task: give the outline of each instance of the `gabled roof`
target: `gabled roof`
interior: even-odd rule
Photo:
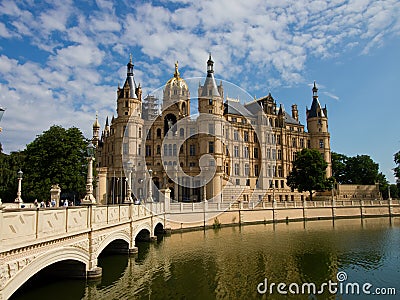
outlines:
[[[251,112],[243,105],[238,101],[234,101],[227,99],[224,103],[224,115],[227,114],[232,114],[247,117],[255,117],[255,115]]]

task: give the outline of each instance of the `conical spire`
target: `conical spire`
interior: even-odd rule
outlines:
[[[313,96],[313,101],[310,109],[309,111],[306,107],[307,117],[308,118],[317,117],[317,116],[321,117],[325,117],[324,111],[322,109],[320,103],[318,99],[318,89],[316,85],[316,84],[315,80],[313,86],[312,90]]]
[[[99,129],[100,127],[100,125],[98,121],[98,113],[96,110],[96,117],[95,121],[93,125],[93,129]]]
[[[124,89],[128,84],[130,89],[130,93],[129,97],[131,98],[135,98],[137,97],[135,92],[136,90],[136,84],[134,79],[134,75],[133,68],[134,66],[132,62],[132,54],[130,54],[130,59],[127,65],[127,77],[124,85]]]
[[[209,53],[209,58],[207,62],[207,76],[210,76],[208,75],[214,73],[213,67],[214,61],[212,59],[211,53]]]
[[[316,81],[315,80],[313,86],[312,90],[313,94],[313,98],[316,97],[318,97],[318,89],[316,85]]]
[[[214,62],[212,59],[211,54],[210,52],[209,57],[209,58],[207,62],[207,75],[206,79],[202,88],[201,95],[202,97],[207,96],[221,96],[218,90],[218,87],[215,80],[213,66]]]

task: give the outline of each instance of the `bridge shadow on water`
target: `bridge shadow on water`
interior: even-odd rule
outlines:
[[[79,262],[69,260],[64,261],[53,264],[43,269],[33,276],[16,291],[9,299],[30,299],[53,300],[57,297],[57,300],[81,299],[84,295],[85,291],[86,281],[78,277],[85,273],[85,265]]]
[[[97,280],[89,281],[85,279],[86,272],[84,263],[72,260],[67,260],[55,263],[46,267],[33,276],[18,289],[10,298],[16,300],[30,299],[51,300],[63,300],[86,299],[88,296],[88,290],[93,289],[97,290],[105,288],[112,285],[122,278],[131,262],[135,265],[141,265],[146,261],[152,248],[160,247],[164,237],[161,231],[156,233],[156,238],[150,238],[150,231],[144,230],[137,235],[135,242],[139,252],[130,256],[128,243],[122,240],[116,240],[110,243],[101,253],[98,258],[98,266],[102,268],[102,277]]]

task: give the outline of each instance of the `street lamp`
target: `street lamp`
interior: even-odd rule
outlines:
[[[17,198],[15,199],[15,203],[19,203],[17,204],[23,203],[23,201],[21,197],[22,185],[22,181],[23,173],[20,169],[17,174],[18,182]]]
[[[125,199],[125,203],[132,203],[133,201],[132,196],[131,198],[132,190],[132,182],[131,177],[133,164],[130,160],[129,162],[128,160],[127,165],[128,176],[127,181],[127,193]]]
[[[149,169],[149,180],[148,193],[148,197],[147,202],[153,202],[152,193],[152,177],[153,173],[152,169]]]
[[[94,155],[95,146],[91,143],[87,146],[87,152],[88,168],[87,179],[86,190],[86,194],[83,200],[82,199],[82,204],[94,204],[96,203],[96,199],[93,195],[93,183],[92,185],[93,179],[93,161],[95,160]]]
[[[206,202],[207,202],[207,193],[206,195],[207,191],[207,182],[205,178],[203,180],[203,201]]]

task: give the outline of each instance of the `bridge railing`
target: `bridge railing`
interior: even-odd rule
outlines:
[[[55,237],[60,238],[67,236],[73,233],[85,232],[90,229],[89,222],[89,207],[71,207],[67,208],[44,208],[26,209],[0,210],[0,252],[9,248],[15,248],[19,246],[24,246],[48,241]]]
[[[121,204],[119,205],[97,206],[98,205],[88,206],[50,208],[32,208],[10,209],[0,210],[0,252],[7,251],[7,249],[14,249],[69,236],[72,234],[77,234],[87,232],[94,228],[99,228],[149,217],[153,213],[141,205],[135,205]],[[155,208],[161,212],[161,207]]]

